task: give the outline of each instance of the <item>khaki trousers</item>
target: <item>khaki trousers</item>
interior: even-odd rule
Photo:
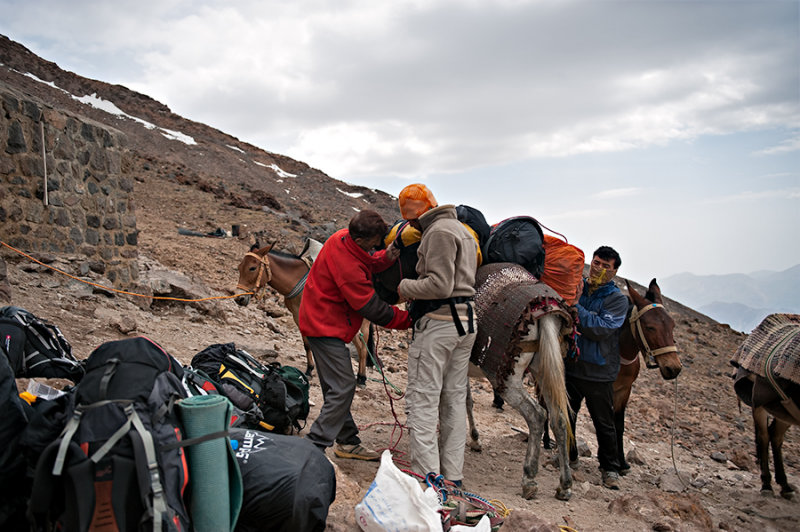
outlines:
[[[459,336],[453,321],[434,320],[425,315],[416,322],[413,342],[409,348],[408,365],[408,383],[406,399],[407,424],[409,429],[411,469],[417,474],[424,475],[430,472],[442,473],[447,480],[462,480],[466,435],[466,394],[468,383],[467,371],[472,347],[475,340],[475,333]],[[439,427],[439,437],[437,442],[437,422]],[[466,331],[468,323],[462,322]]]

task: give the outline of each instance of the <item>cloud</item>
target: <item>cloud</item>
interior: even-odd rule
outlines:
[[[794,65],[798,64],[797,9],[791,2],[759,3],[616,2],[483,1],[381,2],[349,0],[332,10],[321,0],[290,2],[244,0],[239,2],[173,0],[165,2],[116,2],[107,6],[93,2],[38,2],[36,7],[3,10],[11,17],[0,25],[31,36],[37,26],[45,58],[54,47],[68,42],[70,58],[88,48],[91,65],[75,60],[91,76],[103,65],[117,74],[108,82],[121,83],[166,103],[177,113],[210,124],[267,149],[287,153],[338,176],[411,175],[458,171],[533,158],[567,157],[579,154],[622,152],[710,135],[779,127],[799,123],[800,107],[796,92],[800,76]]]
[[[773,155],[794,152],[800,150],[800,136],[796,136],[796,137],[785,140],[778,145],[760,150],[754,153],[754,155]]]

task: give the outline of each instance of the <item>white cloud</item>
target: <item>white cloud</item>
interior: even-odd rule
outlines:
[[[800,150],[800,136],[798,136],[793,138],[787,139],[782,142],[778,145],[755,152],[755,155],[772,155],[784,153],[793,152]]]

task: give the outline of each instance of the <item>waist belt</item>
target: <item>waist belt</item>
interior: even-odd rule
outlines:
[[[460,337],[467,334],[458,315],[455,305],[465,303],[467,306],[468,333],[474,333],[474,314],[471,302],[475,300],[473,296],[457,296],[451,298],[428,300],[416,300],[412,302],[409,312],[412,321],[415,322],[427,313],[434,311],[445,305],[449,305],[454,323]]]

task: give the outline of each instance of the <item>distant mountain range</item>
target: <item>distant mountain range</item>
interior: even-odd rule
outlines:
[[[780,272],[762,271],[745,274],[711,275],[697,275],[690,273],[683,273],[659,280],[663,293],[676,300],[705,314],[719,322],[729,324],[733,329],[748,333],[767,315],[773,313],[800,313],[800,264]]]

